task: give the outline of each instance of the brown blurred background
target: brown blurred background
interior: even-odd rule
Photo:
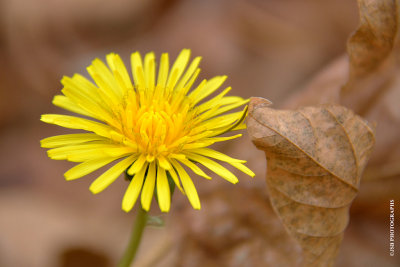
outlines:
[[[130,233],[134,212],[125,214],[120,207],[126,182],[121,178],[101,194],[93,196],[88,188],[95,175],[72,182],[65,182],[62,175],[72,164],[49,160],[38,142],[41,138],[66,132],[61,128],[39,122],[40,114],[65,112],[51,105],[52,97],[60,92],[61,86],[59,82],[63,75],[86,74],[86,68],[95,57],[103,59],[108,52],[117,52],[128,64],[130,52],[169,52],[173,59],[182,48],[191,48],[194,56],[203,56],[201,79],[223,74],[229,77],[225,85],[233,87],[232,93],[243,97],[260,96],[270,99],[278,109],[293,94],[306,85],[308,81],[326,65],[345,53],[347,37],[358,27],[357,1],[255,0],[115,0],[56,1],[44,0],[0,0],[0,267],[115,266],[124,249]],[[174,196],[172,215],[166,222],[166,228],[148,228],[139,254],[137,266],[294,266],[299,256],[299,249],[287,235],[269,205],[265,182],[265,161],[263,153],[256,150],[246,135],[241,140],[218,147],[225,152],[249,161],[248,165],[257,173],[254,179],[239,174],[240,184],[233,186],[216,177],[212,182],[205,182],[198,177],[194,181],[199,190],[202,207],[202,211],[192,211],[187,200],[178,191]],[[388,257],[388,202],[391,197],[382,185],[383,192],[378,197],[378,203],[356,202],[338,261],[338,266],[399,266],[399,258]],[[154,205],[153,213],[157,214],[158,207]]]

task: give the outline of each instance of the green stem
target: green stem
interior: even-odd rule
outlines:
[[[148,216],[148,213],[140,207],[136,216],[135,221],[130,239],[129,243],[120,262],[119,263],[118,267],[129,267],[135,257],[138,248],[140,243],[144,228],[145,228]]]

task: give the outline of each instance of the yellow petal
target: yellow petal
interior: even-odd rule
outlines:
[[[219,160],[231,163],[231,162],[244,163],[245,161],[237,159],[232,158],[220,152],[207,148],[197,148],[199,149],[194,149],[190,151],[190,152],[202,155],[208,157],[214,158]]]
[[[187,94],[196,80],[200,72],[200,68],[198,68],[193,74],[189,80],[185,83],[183,89],[181,89],[182,94],[187,95]]]
[[[157,194],[159,206],[161,211],[164,212],[168,212],[170,209],[170,203],[171,201],[169,184],[167,178],[165,170],[159,166],[158,165],[157,174]]]
[[[193,104],[196,104],[217,90],[224,82],[227,78],[227,76],[217,76],[211,79],[212,80],[207,81],[204,87],[199,87],[197,88],[189,94],[189,97],[193,100]]]
[[[67,88],[71,95],[72,94],[80,99],[81,97],[84,102],[90,102],[104,107],[105,106],[100,97],[98,94],[98,88],[84,77],[78,74],[75,74],[72,78],[65,76],[62,78],[61,82],[64,86],[63,90]]]
[[[118,54],[110,53],[112,54],[110,54],[106,56],[107,62],[111,70],[114,72],[114,77],[117,72],[122,81],[121,85],[120,83],[121,88],[130,89],[132,89],[132,83],[130,78],[126,67],[122,60]]]
[[[68,180],[74,180],[82,177],[106,165],[119,158],[102,158],[100,159],[96,159],[81,163],[68,170],[64,175],[67,181]]]
[[[237,162],[229,162],[229,164],[230,164],[241,171],[252,177],[256,176],[255,175],[254,172],[252,172],[249,168],[242,164]]]
[[[72,116],[55,114],[46,114],[41,116],[41,121],[61,126],[66,128],[75,129],[80,129],[93,132],[101,136],[109,137],[111,129],[110,127],[104,124],[85,119]]]
[[[121,97],[121,95],[113,87],[118,85],[112,85],[116,82],[111,83],[107,82],[107,77],[96,71],[96,68],[92,65],[88,67],[87,66],[87,70],[90,75],[97,85],[101,92],[102,92],[107,96],[109,101],[111,101],[112,105],[117,105],[119,101],[120,103]]]
[[[228,111],[236,108],[246,104],[249,102],[249,99],[244,99],[246,100],[239,101],[239,102],[224,106],[220,108],[212,114],[213,117],[224,113]]]
[[[136,52],[131,54],[131,60],[132,72],[136,89],[145,87],[144,78],[143,68],[142,59],[139,52]]]
[[[196,72],[201,60],[201,57],[196,57],[192,62],[182,78],[180,80],[176,87],[176,91],[177,89],[178,91],[183,88],[186,87],[186,84],[192,77]]]
[[[122,202],[122,209],[127,212],[129,212],[133,207],[136,202],[143,185],[144,177],[147,167],[147,162],[146,164],[142,166],[142,168],[132,179],[124,195]]]
[[[167,82],[169,67],[169,57],[167,53],[163,53],[161,57],[160,64],[159,72],[158,74],[157,85],[159,85],[161,87],[165,87]]]
[[[81,144],[66,146],[59,147],[48,150],[47,153],[50,158],[57,160],[65,160],[70,155],[72,155],[76,153],[80,153],[84,151],[89,151],[94,150],[98,151],[105,148],[115,147],[115,145],[105,143],[102,141],[93,141],[93,142]]]
[[[160,155],[157,158],[157,160],[160,166],[165,169],[168,170],[172,168],[171,164],[170,163],[164,156]]]
[[[101,121],[112,123],[113,119],[109,112],[105,109],[103,105],[94,101],[88,95],[78,92],[66,87],[61,90],[65,95],[76,107],[72,106],[65,107],[60,105],[68,105],[65,101],[62,103],[58,103],[63,100],[55,97],[53,100],[53,104],[64,108],[72,111],[72,108],[76,109],[76,113],[80,114],[97,119]],[[85,114],[79,111],[78,109],[84,110]]]
[[[152,90],[154,89],[155,79],[155,57],[154,53],[148,53],[145,55],[144,64],[144,73],[146,85],[147,90]]]
[[[186,159],[182,160],[183,159],[178,160],[188,167],[195,173],[200,176],[210,180],[211,178],[211,177],[204,173],[197,165]]]
[[[184,150],[190,150],[198,148],[201,148],[209,146],[214,143],[214,142],[210,140],[210,141],[203,139],[201,142],[199,141],[193,143],[187,144],[186,143],[183,147]]]
[[[248,105],[247,107],[246,105],[242,112],[242,114],[234,124],[229,126],[224,127],[220,129],[214,131],[214,135],[212,136],[215,136],[223,134],[232,130],[238,129],[242,128],[239,126],[242,125],[246,117],[248,109]]]
[[[185,193],[182,187],[181,186],[179,179],[179,178],[176,173],[174,168],[172,166],[168,171],[168,172],[173,180],[175,184],[182,193],[182,194],[186,194]]]
[[[188,158],[200,163],[222,177],[223,178],[232,183],[235,184],[239,181],[238,180],[236,176],[224,167],[214,161],[202,156],[190,153],[184,153],[186,154]]]
[[[226,96],[222,98],[219,102],[219,103],[221,106],[237,103],[244,100],[242,97],[234,96]]]
[[[204,127],[207,129],[211,130],[215,130],[228,127],[229,126],[233,125],[236,121],[240,119],[243,113],[244,112],[234,112],[236,113],[232,113],[212,118],[206,120],[198,125],[197,127]]]
[[[101,101],[97,93],[98,89],[93,83],[83,76],[79,74],[74,74],[72,78],[66,76],[65,75],[61,81],[61,82],[64,86],[69,88],[75,92],[76,93],[83,94],[89,97],[92,101],[97,102]]]
[[[242,130],[247,128],[246,124],[243,122],[242,123],[232,128],[232,131],[238,130]]]
[[[200,209],[201,207],[200,201],[198,196],[197,191],[191,179],[187,173],[179,163],[172,159],[171,162],[174,167],[177,171],[182,182],[183,187],[186,194],[190,202],[194,209]]]
[[[141,201],[142,207],[144,210],[149,211],[151,204],[151,203],[153,196],[155,184],[156,174],[156,166],[155,162],[151,162],[148,170],[147,174],[142,191],[141,196]]]
[[[225,137],[216,137],[206,138],[205,141],[212,141],[213,143],[216,142],[220,142],[230,140],[241,137],[243,135],[241,134],[237,134],[237,135]]]
[[[48,150],[48,156],[53,159],[58,160],[68,160],[76,162],[85,161],[107,157],[120,157],[131,154],[136,154],[134,149],[132,148],[114,144],[104,143],[104,141],[94,141],[88,143],[66,146],[59,147]]]
[[[93,117],[91,113],[82,108],[71,100],[71,99],[65,96],[61,95],[56,95],[53,99],[52,103],[56,106],[60,107],[66,110],[79,114],[86,116]]]
[[[121,98],[123,93],[121,89],[118,85],[115,78],[109,68],[99,59],[96,59],[92,61],[92,66],[91,64],[92,69],[98,76],[102,77],[102,79],[112,93],[120,99]],[[95,82],[97,83],[96,79]]]
[[[218,104],[221,105],[221,101],[226,94],[233,88],[229,87],[222,92],[218,95],[204,103],[198,106],[197,110],[201,113],[213,107]]]
[[[110,157],[119,158],[130,155],[135,155],[135,157],[137,157],[135,150],[129,147],[114,145],[114,146],[98,148],[78,149],[69,153],[67,156],[67,160],[69,161],[76,162],[80,162],[92,160],[101,158],[106,157]]]
[[[102,191],[117,179],[135,159],[134,155],[131,156],[119,162],[105,172],[100,176],[90,185],[89,190],[94,194],[96,194]]]
[[[178,56],[171,69],[170,75],[169,75],[167,83],[167,87],[172,88],[174,88],[178,80],[183,73],[186,67],[190,57],[191,51],[188,49],[183,49]]]
[[[90,133],[85,133],[81,134],[73,134],[59,135],[46,138],[41,140],[40,142],[42,147],[47,148],[54,148],[68,145],[72,145],[79,144],[92,141],[103,141],[107,140],[107,139],[98,135]]]
[[[146,160],[146,155],[145,157],[142,153],[140,156],[132,165],[128,170],[128,174],[132,176],[133,175],[136,173],[137,173],[142,169],[144,164],[145,164]]]

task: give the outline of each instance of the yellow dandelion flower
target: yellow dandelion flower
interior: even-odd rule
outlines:
[[[156,61],[154,53],[147,53],[144,58],[144,63],[138,52],[131,54],[131,62],[133,82],[121,58],[116,54],[112,53],[106,56],[108,67],[99,59],[95,59],[87,69],[94,83],[76,73],[72,78],[64,77],[61,82],[63,86],[62,94],[54,97],[53,104],[88,118],[54,114],[42,114],[41,121],[72,129],[84,130],[88,133],[67,134],[41,139],[41,146],[48,149],[48,155],[51,159],[72,161],[80,163],[64,173],[66,180],[73,180],[84,176],[115,161],[120,160],[96,179],[90,186],[90,191],[95,194],[101,192],[118,178],[125,170],[132,178],[122,200],[122,210],[131,211],[140,194],[142,208],[148,212],[156,188],[158,203],[162,212],[169,212],[171,199],[168,177],[170,177],[183,194],[187,196],[193,208],[200,209],[200,202],[195,186],[184,167],[207,179],[211,179],[198,165],[208,168],[231,183],[237,183],[238,179],[233,173],[214,160],[223,161],[253,177],[253,172],[244,165],[245,161],[232,158],[207,147],[214,143],[239,137],[241,134],[225,137],[216,137],[226,132],[244,128],[243,120],[247,110],[225,114],[225,113],[245,104],[249,101],[236,96],[226,96],[231,88],[227,88],[217,95],[208,99],[226,80],[226,76],[219,76],[204,81],[190,91],[200,71],[198,67],[201,59],[197,57],[189,64],[190,50],[184,48],[170,69],[168,53],[162,54],[156,78]]]

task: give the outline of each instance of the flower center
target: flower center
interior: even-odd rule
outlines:
[[[148,161],[152,161],[160,155],[166,157],[170,154],[179,152],[190,138],[190,134],[195,116],[194,110],[190,109],[190,99],[184,95],[178,94],[171,95],[163,93],[159,94],[153,91],[141,91],[133,93],[126,98],[126,102],[125,109],[120,113],[123,121],[127,122],[121,124],[121,129],[124,135],[133,143],[138,146],[138,152],[145,155]]]

